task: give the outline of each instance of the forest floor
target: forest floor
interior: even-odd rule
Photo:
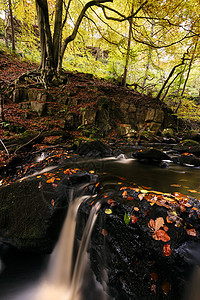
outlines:
[[[7,145],[9,141],[13,143],[20,138],[30,134],[36,135],[44,131],[49,133],[49,135],[45,137],[41,143],[37,145],[38,149],[44,148],[56,144],[60,136],[60,132],[64,130],[64,120],[61,116],[65,114],[65,106],[63,103],[53,102],[48,102],[48,109],[55,112],[54,114],[48,114],[39,117],[36,113],[29,111],[27,116],[27,109],[22,109],[19,103],[12,102],[12,91],[15,85],[15,82],[18,77],[24,73],[35,70],[38,66],[35,64],[24,59],[19,56],[10,54],[0,50],[0,69],[1,73],[0,80],[0,86],[3,91],[4,89],[4,104],[3,106],[5,121],[0,124],[0,135],[1,141]],[[117,97],[123,99],[126,93],[126,98],[129,97],[130,89],[120,87],[108,82],[94,78],[93,81],[96,86],[100,85],[106,90],[107,94],[112,96],[113,98]],[[71,84],[74,89],[81,84],[89,85],[91,78],[88,74],[67,72],[67,75],[70,76],[70,80]],[[79,104],[82,110],[87,105],[92,105],[94,101],[94,94],[84,89],[83,90]],[[134,101],[139,102],[141,106],[149,105],[153,101],[152,97],[143,97],[140,93],[134,92]],[[71,131],[67,133],[68,137],[68,141],[73,141],[76,137],[81,139],[82,135],[81,131]],[[0,166],[4,165],[8,157],[4,148],[4,151],[0,151]],[[61,93],[63,86],[52,88],[54,93]],[[111,138],[116,138],[116,132],[112,132],[110,136],[106,137],[105,142]],[[84,103],[82,99],[88,99]],[[97,88],[97,93],[100,93]],[[73,108],[76,109],[77,105]]]

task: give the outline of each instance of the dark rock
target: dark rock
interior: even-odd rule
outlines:
[[[163,160],[169,160],[170,158],[167,154],[159,150],[155,149],[149,149],[145,150],[141,150],[135,153],[133,153],[133,157],[137,158],[139,161],[147,163],[158,163],[158,164]]]
[[[98,140],[96,141],[94,141],[81,144],[78,151],[78,154],[82,156],[91,157],[98,157],[100,158],[113,156],[113,154],[112,149],[107,146],[107,145],[102,142]]]
[[[51,252],[58,238],[66,213],[72,189],[74,198],[80,194],[78,186],[88,184],[88,187],[86,193],[90,195],[97,192],[95,184],[98,177],[85,172],[79,172],[75,174],[65,174],[61,172],[63,178],[54,185],[51,183],[46,183],[47,178],[44,176],[40,178],[31,177],[21,182],[16,182],[7,186],[1,187],[0,192],[0,237],[9,244],[20,250],[38,253],[47,253]]]
[[[188,154],[188,152],[186,155],[182,154],[183,155],[177,156],[172,158],[173,162],[181,165],[186,165],[198,167],[200,166],[200,158],[199,158],[196,156],[192,154]]]
[[[127,195],[123,196],[124,190],[107,194],[106,203],[105,198],[92,234],[90,249],[91,264],[97,279],[105,286],[107,286],[107,291],[116,300],[147,300],[151,299],[168,300],[184,299],[187,285],[194,268],[191,265],[191,258],[194,264],[199,263],[200,257],[196,250],[200,249],[200,243],[198,238],[200,227],[198,220],[200,211],[198,206],[193,199],[177,197],[177,201],[172,195],[171,201],[162,203],[163,198],[150,192],[141,201],[138,197],[141,193],[126,187]],[[156,221],[157,218],[163,218],[164,223],[158,230],[168,238],[154,239],[155,231],[150,225],[150,220]],[[79,219],[86,220],[92,203],[88,202],[81,206]],[[185,200],[184,213],[180,209],[178,214],[174,215],[170,211],[174,205],[181,206]],[[190,229],[193,228],[195,233],[193,236],[188,233],[186,229]],[[155,196],[158,204],[151,205]],[[84,227],[83,222],[78,230],[82,231]],[[169,215],[172,221],[167,222]],[[107,214],[106,209],[112,210]],[[110,199],[114,199],[114,202],[109,202]],[[194,217],[191,217],[191,212],[193,212]],[[169,208],[165,207],[166,204],[170,206]],[[194,205],[195,211],[191,209]],[[191,243],[193,246],[190,250]],[[165,249],[169,249],[168,253]]]

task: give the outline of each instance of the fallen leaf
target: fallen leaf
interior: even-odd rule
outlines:
[[[197,236],[196,230],[194,228],[192,229],[186,229],[188,235],[193,236]]]
[[[134,200],[134,197],[127,197],[127,200],[132,201]]]
[[[150,276],[151,276],[151,280],[155,281],[155,283],[158,279],[158,275],[155,273],[151,273]]]
[[[197,193],[197,191],[195,190],[187,190],[192,193]]]
[[[169,282],[165,281],[161,284],[163,285],[161,286],[164,293],[166,296],[171,290],[171,284]]]
[[[143,200],[144,196],[144,194],[139,194],[138,197],[140,200],[141,202]]]
[[[55,181],[55,177],[53,177],[49,179],[45,182],[49,183],[53,183]]]
[[[108,231],[104,229],[102,229],[102,235],[104,236],[108,236]]]
[[[123,191],[122,195],[123,197],[127,197],[127,191]]]
[[[159,229],[157,232],[153,233],[153,238],[156,240],[160,240],[164,242],[168,242],[170,239],[169,235],[163,230]]]
[[[136,211],[139,211],[139,208],[138,207],[134,207],[135,212]]]
[[[172,251],[171,252],[171,248],[170,244],[165,244],[163,247],[163,254],[166,256],[170,256]]]
[[[152,291],[155,295],[156,293],[156,286],[157,285],[153,284],[151,286],[151,293]]]
[[[164,221],[163,217],[158,217],[157,219],[156,217],[155,224],[155,228],[154,229],[156,233],[160,228],[161,227],[164,225]]]
[[[131,217],[130,218],[132,223],[136,223],[138,219],[135,215],[131,215]]]
[[[54,206],[55,204],[55,202],[52,198],[51,203],[51,205]]]
[[[112,214],[112,210],[110,209],[105,209],[105,213],[108,214]]]

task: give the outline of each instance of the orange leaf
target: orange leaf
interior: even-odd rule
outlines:
[[[148,226],[149,228],[154,230],[155,228],[155,221],[152,219],[151,218],[148,224]]]
[[[136,211],[139,211],[139,208],[138,207],[134,207],[135,212]]]
[[[54,206],[55,204],[55,202],[52,198],[51,203],[51,205]]]
[[[163,228],[165,232],[167,232],[169,228],[165,225],[164,224]]]
[[[134,197],[127,197],[127,200],[132,201],[134,200]]]
[[[186,229],[188,235],[193,236],[197,236],[196,230],[194,229]]]
[[[55,181],[55,177],[53,177],[49,179],[45,182],[49,183],[53,183]]]
[[[170,244],[165,244],[163,247],[163,254],[166,256],[170,256],[171,254],[171,249]]]
[[[164,219],[162,217],[158,217],[159,218],[156,218],[155,222],[155,226],[154,230],[155,228],[155,232],[159,230],[161,226],[162,227],[164,224]]]
[[[127,191],[124,191],[122,194],[123,197],[126,197],[127,195]]]
[[[173,223],[169,218],[169,216],[168,217],[167,215],[166,220],[168,223]]]
[[[141,202],[143,200],[144,196],[144,194],[139,194],[138,197],[140,200]]]
[[[108,234],[107,230],[103,229],[102,230],[102,234],[103,236],[107,236]]]
[[[163,230],[159,229],[158,231],[153,234],[153,238],[156,240],[160,240],[164,242],[168,242],[170,239],[169,235]]]

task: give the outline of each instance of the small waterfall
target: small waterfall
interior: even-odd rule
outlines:
[[[80,196],[73,200],[73,190],[71,190],[71,196],[67,214],[59,240],[51,256],[47,273],[41,284],[34,300],[77,300],[81,299],[80,288],[81,290],[81,281],[84,270],[86,254],[91,235],[99,210],[101,206],[100,201],[97,201],[91,210],[82,236],[74,268],[73,267],[73,256],[75,236],[77,212],[81,204],[89,199],[92,196]]]

